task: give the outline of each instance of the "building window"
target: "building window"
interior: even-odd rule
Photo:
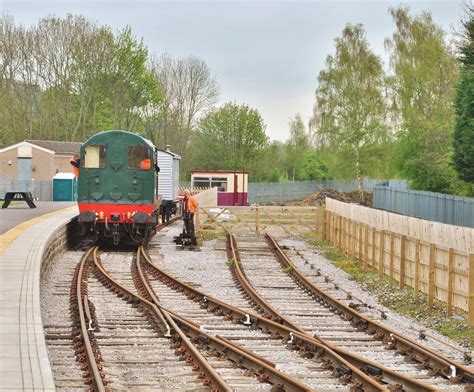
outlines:
[[[136,146],[128,146],[128,168],[132,169],[136,169],[147,170],[151,169],[150,148],[142,145]]]
[[[211,188],[213,188],[217,187],[220,192],[226,192],[227,190],[227,178],[225,177],[213,177],[211,183]]]
[[[106,168],[106,145],[90,145],[85,147],[84,151],[83,168]]]
[[[194,177],[193,180],[193,187],[198,188],[209,188],[210,186],[210,179],[207,177]]]

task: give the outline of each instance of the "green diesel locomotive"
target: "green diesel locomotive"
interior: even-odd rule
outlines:
[[[116,245],[125,237],[135,242],[142,242],[149,234],[157,224],[160,201],[158,194],[158,174],[157,149],[150,141],[135,133],[118,130],[112,130],[99,133],[91,137],[81,146],[78,182],[78,190],[79,222],[87,230],[101,237],[110,237]]]

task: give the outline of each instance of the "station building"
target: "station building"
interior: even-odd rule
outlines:
[[[58,173],[73,173],[72,167],[69,162],[72,156],[80,151],[81,143],[77,142],[48,141],[38,140],[25,140],[25,141],[0,149],[0,173],[11,179],[21,181],[29,180],[42,181],[51,181],[54,176]]]
[[[59,173],[73,173],[73,169],[69,162],[72,156],[80,151],[81,143],[77,142],[47,141],[39,140],[25,140],[25,141],[0,149],[0,199],[8,191],[26,191],[31,192],[34,197],[40,200],[52,200],[53,195],[52,188],[52,180]]]
[[[218,188],[217,200],[218,206],[243,206],[248,204],[248,171],[237,171],[215,170],[211,171],[201,170],[191,171],[191,182],[193,189],[198,188]]]

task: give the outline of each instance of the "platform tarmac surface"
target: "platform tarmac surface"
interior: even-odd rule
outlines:
[[[59,202],[35,201],[37,208],[31,209],[23,200],[17,204],[11,205],[5,209],[0,208],[0,235],[23,222],[36,217],[42,215],[68,207],[77,205],[77,202]],[[4,201],[0,201],[0,207],[3,202]]]
[[[40,275],[43,253],[49,239],[58,228],[73,219],[79,213],[74,203],[40,203],[37,209],[12,208],[0,211],[1,229],[13,226],[13,222],[21,223],[0,235],[0,244],[4,243],[4,249],[0,251],[0,391],[31,391],[35,390],[50,391],[56,390],[46,347],[40,307]],[[17,213],[14,220],[4,217],[13,217]],[[9,237],[7,242],[4,237]]]

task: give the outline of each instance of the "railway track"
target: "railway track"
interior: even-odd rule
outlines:
[[[430,350],[351,308],[311,283],[298,270],[272,237],[268,235],[264,238],[248,238],[240,239],[239,243],[244,245],[243,249],[237,250],[237,241],[230,235],[229,246],[238,262],[234,264],[243,271],[242,275],[258,293],[259,299],[252,298],[263,311],[275,314],[275,310],[288,316],[289,321],[295,324],[303,332],[307,332],[331,347],[347,358],[343,353],[348,352],[373,360],[385,367],[441,390],[461,390],[465,387],[470,390],[473,381],[472,370]],[[281,290],[287,291],[288,295],[282,297]],[[401,379],[402,386],[407,384]]]
[[[239,239],[240,251],[234,238],[229,237],[227,263],[215,263],[205,286],[222,300],[201,291],[192,276],[182,276],[188,283],[181,281],[155,265],[160,263],[154,238],[150,243],[151,257],[143,247],[134,254],[127,252],[100,252],[96,246],[84,253],[74,272],[71,267],[65,276],[59,275],[54,291],[61,294],[61,302],[69,293],[72,328],[64,320],[54,325],[44,326],[59,390],[78,390],[89,384],[94,390],[257,390],[290,391],[313,390],[335,391],[390,390],[470,390],[471,370],[454,363],[446,370],[445,358],[425,358],[427,350],[407,353],[404,338],[380,327],[375,332],[381,341],[364,332],[373,325],[372,319],[361,329],[360,315],[353,313],[349,321],[341,308],[323,295],[296,278],[298,270],[275,241],[270,238]],[[67,275],[73,275],[71,290],[66,290]],[[187,252],[181,255],[200,257],[198,252]],[[166,242],[160,241],[162,247],[168,246]],[[416,363],[404,362],[407,358]],[[461,384],[453,385],[453,379]]]
[[[403,381],[403,385],[407,385],[413,390],[435,390],[428,386],[379,366],[377,363],[369,362],[359,357],[351,356],[352,364],[342,358],[330,348],[308,335],[297,331],[298,327],[288,321],[281,315],[274,316],[275,323],[250,312],[246,314],[246,310],[238,309],[209,296],[169,275],[155,266],[149,261],[148,265],[155,277],[165,283],[173,289],[200,301],[205,297],[207,303],[206,308],[224,315],[229,318],[242,319],[247,317],[249,322],[254,326],[272,334],[275,338],[279,338],[286,342],[288,348],[297,352],[303,357],[322,362],[325,368],[330,368],[334,374],[338,376],[340,385],[351,381],[353,390],[361,389],[374,390],[400,389],[397,381]],[[359,368],[370,374],[378,376],[379,373],[392,381],[391,385],[382,384],[363,372]],[[225,292],[229,293],[229,282],[220,282],[225,275],[219,272],[219,278],[214,282],[225,287]],[[271,308],[261,309],[265,317],[271,317]],[[227,298],[235,303],[235,297],[240,297],[241,293],[234,294]],[[317,368],[307,367],[305,371],[308,375]],[[321,387],[322,383],[316,384],[313,388]],[[251,298],[251,302],[256,305],[255,301]],[[326,384],[323,388],[330,388]]]
[[[101,261],[102,266],[107,275],[122,287],[138,296],[145,297],[152,301],[156,301],[162,312],[169,315],[172,313],[171,319],[184,326],[187,333],[194,329],[200,329],[199,325],[195,323],[178,316],[175,308],[167,307],[169,311],[164,310],[163,304],[152,291],[148,292],[147,288],[149,284],[148,279],[142,272],[138,270],[136,262],[137,258],[141,258],[141,249],[136,255],[130,254],[109,253],[102,256]],[[270,389],[272,385],[260,382],[258,378],[251,373],[235,365],[235,363],[225,358],[226,356],[221,354],[224,350],[221,346],[213,348],[209,341],[207,345],[199,343],[201,353],[212,368],[214,368],[226,383],[226,390],[261,390]],[[198,342],[208,341],[208,337],[200,333],[196,333],[189,335]],[[237,362],[240,358],[240,352],[239,355],[233,355]]]
[[[256,322],[258,316],[246,312],[208,296],[178,280],[156,267],[145,252],[142,268],[148,271],[148,279],[155,294],[160,298],[160,302],[165,306],[173,309],[178,313],[199,323],[204,330],[212,335],[224,337],[241,347],[256,354],[276,364],[276,367],[292,377],[301,381],[304,390],[314,389],[327,390],[357,390],[364,383],[360,381],[352,382],[349,369],[350,365],[333,353],[323,353],[324,349],[320,346],[314,350],[318,350],[320,358],[316,358],[312,355],[302,355],[294,350],[293,346],[288,344],[288,339],[278,334],[273,334],[268,326],[273,324],[267,320],[261,319],[263,325],[261,329]],[[182,293],[181,297],[175,294]]]
[[[276,369],[275,364],[248,351],[221,337],[204,332],[201,326],[163,307],[156,296],[140,266],[141,252],[137,252],[136,259],[129,253],[104,253],[101,258],[97,247],[93,247],[85,253],[75,269],[70,293],[73,328],[71,333],[76,360],[80,367],[84,384],[97,391],[114,390],[206,390],[232,391],[278,390],[299,391],[310,389],[299,381]],[[62,384],[63,389],[68,389],[72,385]],[[81,385],[76,383],[75,387],[80,389]]]
[[[72,290],[71,302],[73,310],[76,314],[77,328],[74,333],[77,341],[75,345],[77,360],[83,364],[84,378],[96,391],[113,390],[167,390],[171,389],[194,390],[206,390],[205,386],[212,385],[219,386],[222,381],[211,369],[203,367],[205,362],[188,339],[180,335],[181,331],[177,327],[170,339],[166,336],[170,331],[169,323],[155,305],[125,290],[106,274],[100,262],[98,248],[94,247],[86,253],[78,266],[72,285],[76,291]],[[192,370],[187,364],[195,362],[203,366],[201,374]]]
[[[390,347],[393,343],[387,340],[384,349],[384,343],[358,330],[357,325],[351,326],[349,322],[342,321],[339,314],[334,321],[338,326],[347,323],[350,327],[342,327],[351,330],[358,335],[359,343],[351,338],[353,341],[351,349],[359,347],[359,353],[367,352],[371,360],[364,360],[363,355],[351,354],[346,350],[339,347],[341,340],[337,335],[334,339],[334,344],[327,340],[322,340],[349,361],[372,375],[393,390],[437,390],[470,390],[472,370],[454,362],[456,376],[449,379],[453,374],[453,368],[448,365],[454,363],[447,358],[436,359],[430,358],[431,363],[423,357],[432,350],[423,347],[412,355],[397,355],[397,350],[401,345]],[[175,274],[189,280],[189,284],[200,286],[222,299],[248,310],[251,306],[258,309],[263,315],[277,319],[282,315],[272,315],[273,306],[268,304],[270,309],[263,307],[253,298],[247,294],[243,294],[234,288],[234,284],[226,273],[227,266],[223,263],[213,262],[212,267],[219,279],[213,279],[213,274],[206,278],[202,272],[191,272],[173,262],[172,252],[165,248],[164,252],[172,261],[160,260],[159,252],[154,252],[154,258],[160,265],[164,265]],[[279,278],[288,278],[289,269],[284,272],[277,264],[263,237],[255,249],[249,249],[252,258],[261,253],[273,261],[264,269],[255,274],[268,287],[274,270]],[[308,309],[304,309],[293,313],[293,320],[287,320],[287,328],[297,328],[307,336],[311,336],[309,332],[295,322],[298,316],[303,320],[308,318]],[[288,303],[291,298],[276,292],[282,287],[281,280],[277,279],[273,286],[277,302]],[[193,269],[205,268],[206,264],[191,254]],[[290,280],[283,289],[287,294],[299,287],[295,287],[295,283]],[[211,253],[211,257],[218,257],[222,259],[222,252],[216,251],[214,255],[206,248],[206,254]],[[380,346],[378,350],[366,349],[369,344],[364,343],[374,341],[374,347]],[[232,264],[245,265],[245,261],[238,263],[232,263],[232,256],[227,257],[232,270]],[[330,328],[326,328],[326,338],[331,336]],[[313,297],[310,302],[314,310],[316,302]],[[392,371],[384,364],[399,370],[399,372]],[[300,341],[300,351],[305,351],[304,346]],[[328,312],[328,306],[323,305],[324,311]],[[294,303],[292,309],[297,309],[298,305]],[[244,296],[249,301],[245,304]],[[278,332],[284,336],[285,331]],[[211,273],[208,267],[205,272]],[[255,241],[255,237],[247,241]],[[341,313],[337,309],[333,309],[337,313]],[[447,369],[444,361],[448,362]],[[398,342],[402,340],[400,335]]]
[[[313,250],[306,247],[306,245],[288,238],[282,238],[278,243],[290,260],[305,277],[323,291],[336,298],[342,303],[358,311],[367,317],[377,320],[390,328],[403,332],[406,336],[415,341],[422,340],[429,348],[442,354],[455,361],[472,367],[472,352],[466,347],[451,342],[446,338],[434,334],[414,325],[412,321],[394,313],[385,307],[374,302],[367,293],[361,292],[357,286],[345,273],[338,270],[330,264],[324,262],[324,259]]]

